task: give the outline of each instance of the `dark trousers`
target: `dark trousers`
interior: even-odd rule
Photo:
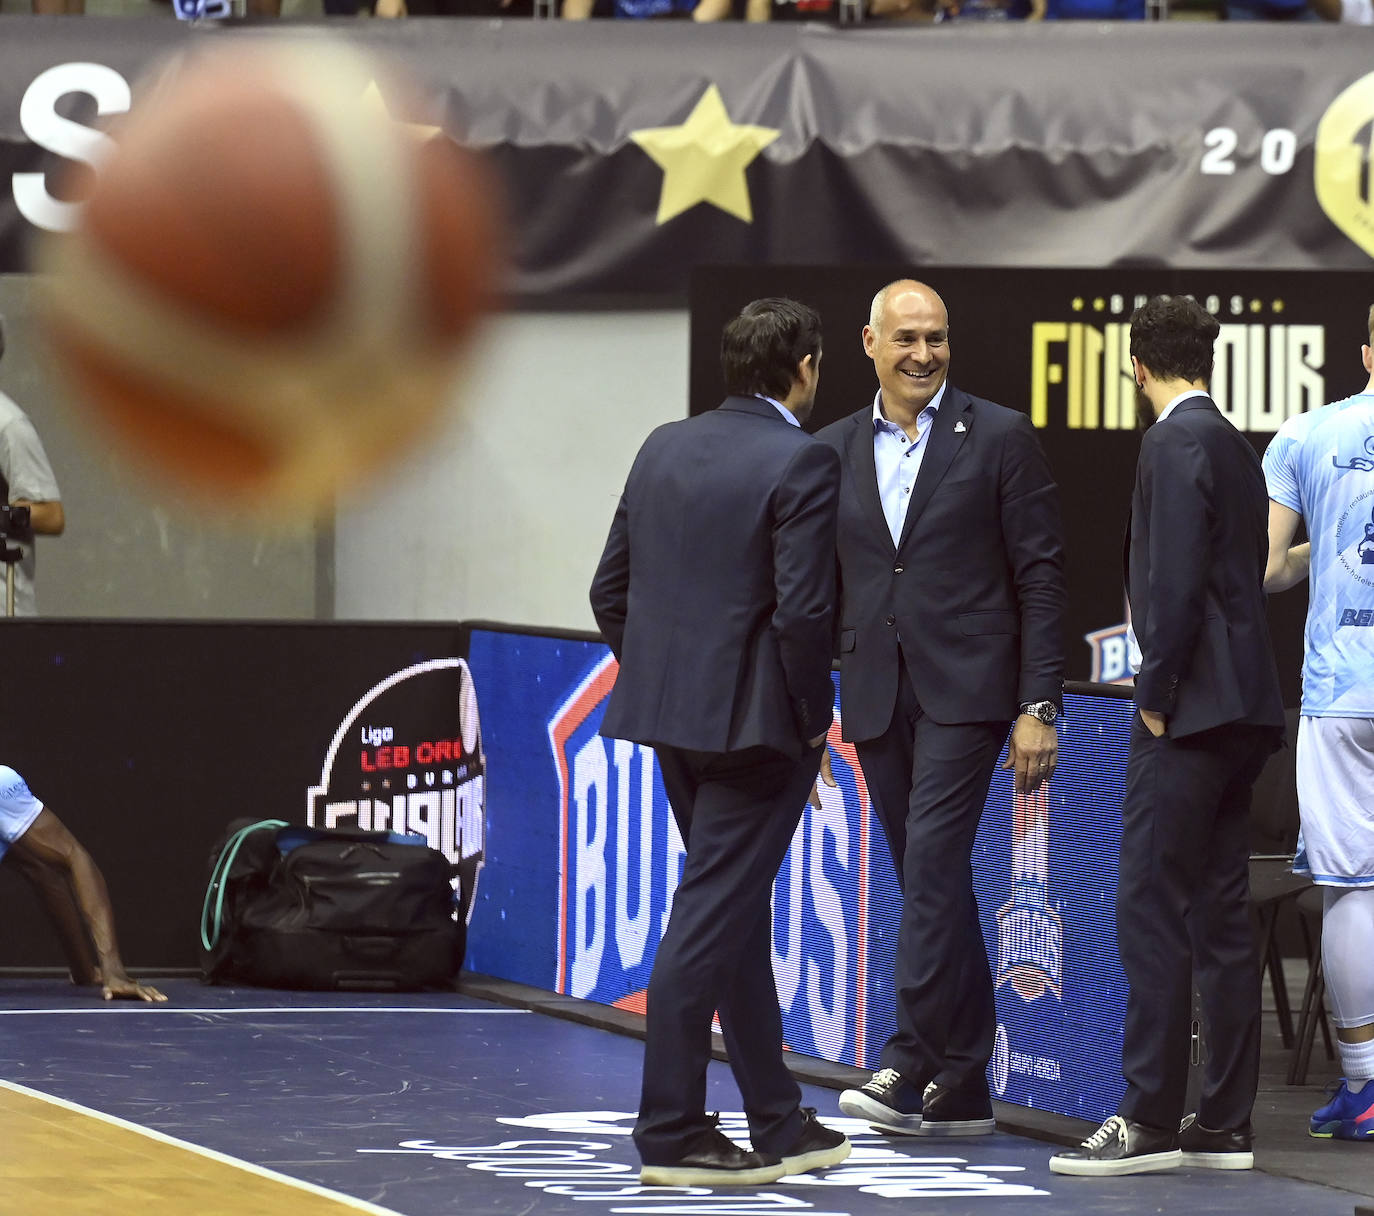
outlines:
[[[1129,1085],[1119,1113],[1155,1128],[1176,1128],[1185,1112],[1189,1062],[1192,985],[1196,982],[1205,1018],[1208,1053],[1198,1113],[1199,1121],[1210,1128],[1233,1129],[1248,1125],[1257,1088],[1260,1050],[1261,976],[1249,912],[1248,863],[1250,848],[1249,813],[1252,787],[1275,743],[1275,729],[1237,725],[1225,726],[1176,740],[1152,736],[1137,713],[1133,722],[1124,807],[1117,911],[1119,951],[1129,984],[1122,1070]]]
[[[903,898],[894,969],[896,1030],[881,1052],[881,1066],[894,1068],[919,1089],[932,1080],[957,1088],[984,1089],[985,1071],[994,1046],[996,1019],[993,985],[972,886],[971,852],[991,780],[1008,728],[1006,723],[940,724],[923,715],[903,664],[892,722],[882,737],[855,745],[868,789],[888,841]]]
[[[668,926],[656,954],[647,997],[646,1042],[640,1111],[633,1138],[645,1164],[669,1164],[680,1158],[708,1123],[704,1111],[713,1014],[718,1012],[731,1068],[740,1090],[754,1149],[779,1155],[794,1144],[801,1131],[800,1090],[784,1061],[781,1017],[772,967],[771,888],[794,834],[819,767],[819,748],[797,761],[765,747],[717,755],[661,746],[655,748],[669,801],[687,850],[682,877],[674,895]]]

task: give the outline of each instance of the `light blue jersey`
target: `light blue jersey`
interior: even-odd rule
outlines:
[[[1270,498],[1302,515],[1312,544],[1302,692],[1302,714],[1319,717],[1374,718],[1374,394],[1366,392],[1284,421],[1265,452],[1263,463]]]

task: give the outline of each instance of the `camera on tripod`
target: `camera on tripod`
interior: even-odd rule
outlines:
[[[0,537],[8,537],[18,535],[26,535],[30,529],[31,523],[31,508],[27,506],[15,506],[7,504],[0,504]]]

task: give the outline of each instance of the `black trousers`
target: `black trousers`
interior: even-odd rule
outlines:
[[[707,1123],[704,1111],[713,1014],[718,1012],[732,1070],[740,1090],[754,1149],[779,1155],[794,1144],[801,1131],[800,1090],[784,1061],[781,1017],[771,963],[771,888],[797,827],[819,767],[819,748],[797,761],[765,747],[717,755],[661,746],[655,748],[669,801],[686,848],[682,879],[674,895],[668,926],[656,954],[647,997],[646,1042],[640,1109],[633,1138],[645,1164],[669,1164],[680,1158]]]
[[[1178,739],[1154,737],[1135,714],[1127,771],[1117,909],[1119,951],[1129,984],[1122,1067],[1129,1086],[1119,1109],[1126,1118],[1157,1128],[1176,1128],[1185,1113],[1193,984],[1195,980],[1205,1017],[1208,1052],[1198,1112],[1199,1121],[1210,1128],[1233,1129],[1248,1125],[1257,1088],[1260,1050],[1261,976],[1249,911],[1248,864],[1250,849],[1249,813],[1252,787],[1277,739],[1276,728],[1230,725]]]
[[[955,1088],[985,1089],[985,1072],[995,1041],[996,1017],[993,985],[972,885],[971,853],[992,776],[1009,728],[1007,722],[940,724],[923,715],[903,663],[892,723],[880,738],[855,745],[869,792],[888,841],[903,898],[894,969],[897,1029],[882,1050],[881,1066],[894,1068],[919,1089],[933,1079]]]

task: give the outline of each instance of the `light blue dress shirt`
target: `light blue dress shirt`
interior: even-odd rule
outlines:
[[[799,427],[801,426],[800,421],[779,401],[770,397],[759,395],[759,399],[769,402],[776,408],[783,418],[793,425]]]
[[[881,390],[875,397],[873,407],[874,451],[878,490],[884,513],[894,545],[898,544],[914,484],[922,462],[929,434],[947,385],[947,379],[917,417],[917,438],[911,441],[901,427],[887,419],[881,409]]]

